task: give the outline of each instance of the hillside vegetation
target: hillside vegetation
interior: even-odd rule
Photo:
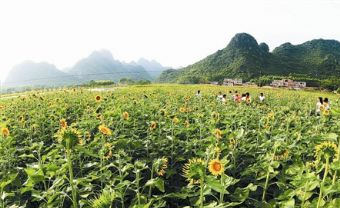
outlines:
[[[242,78],[247,81],[264,76],[286,76],[301,77],[313,79],[329,79],[340,76],[340,42],[333,40],[325,40],[321,39],[309,41],[299,45],[294,45],[286,43],[276,48],[270,53],[267,43],[262,43],[258,44],[256,40],[250,35],[245,33],[241,33],[235,35],[224,49],[220,50],[197,62],[184,68],[177,70],[168,70],[163,72],[158,80],[161,82],[195,83],[202,83],[210,81],[221,81],[225,78]]]

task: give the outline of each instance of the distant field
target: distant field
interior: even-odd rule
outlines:
[[[243,207],[286,207],[340,207],[340,144],[340,104],[338,95],[326,92],[248,87],[232,87],[201,85],[149,85],[100,90],[89,90],[84,88],[2,95],[0,101],[1,130],[0,141],[0,201],[0,207],[103,207],[134,208],[161,207]],[[315,107],[318,96],[327,97],[331,100],[331,111],[323,110],[320,116],[315,116]],[[249,104],[232,102],[231,97],[235,90],[241,93],[250,92],[253,101]],[[227,101],[224,105],[215,98],[220,91],[227,96]],[[264,103],[259,102],[258,97],[261,92],[267,97]],[[197,90],[201,90],[202,96],[195,96]]]

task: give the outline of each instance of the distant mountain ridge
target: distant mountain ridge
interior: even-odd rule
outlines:
[[[82,80],[86,81],[95,80],[107,80],[118,81],[122,78],[126,78],[138,80],[151,80],[151,77],[142,66],[138,65],[127,64],[114,59],[112,55],[109,51],[105,50],[97,51],[92,52],[89,56],[79,61],[71,68],[67,72],[72,75],[76,75],[78,77]]]
[[[117,82],[121,79],[124,78],[135,80],[154,80],[156,77],[151,68],[154,66],[156,73],[160,74],[165,69],[162,65],[155,61],[150,61],[143,59],[142,64],[136,63],[125,63],[118,60],[114,59],[110,51],[106,50],[100,50],[92,52],[88,57],[79,60],[74,66],[64,69],[63,71],[58,69],[53,65],[45,62],[39,63],[31,61],[26,61],[13,67],[7,77],[3,84],[6,87],[37,86],[58,86],[80,84],[88,82],[92,80],[111,80]],[[143,66],[150,66],[147,71]]]
[[[221,81],[224,77],[237,78],[241,78],[248,80],[265,75],[280,75],[287,76],[291,74],[296,74],[311,77],[315,77],[340,76],[340,42],[333,40],[329,40],[319,39],[310,41],[297,45],[286,43],[276,48],[271,53],[267,44],[263,43],[258,44],[255,38],[246,33],[240,33],[235,35],[224,49],[220,50],[193,64],[178,70],[167,70],[162,73],[158,81],[162,82],[197,83],[211,81]]]
[[[161,73],[165,70],[169,68],[170,67],[165,67],[161,65],[161,64],[154,60],[149,61],[149,60],[142,58],[141,58],[136,62],[131,62],[134,64],[142,66],[150,75],[153,79],[154,79],[158,78]]]
[[[73,84],[79,82],[79,78],[73,77],[68,74],[57,69],[55,65],[44,62],[37,63],[32,61],[25,61],[17,65],[12,68],[3,84],[5,87],[28,86],[56,86]]]

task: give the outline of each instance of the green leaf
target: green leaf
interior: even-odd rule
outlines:
[[[323,139],[328,140],[335,142],[337,142],[338,135],[335,133],[330,133],[323,135]]]
[[[306,182],[305,186],[305,190],[308,191],[312,191],[319,186],[319,181],[310,181]]]
[[[243,188],[239,188],[239,187],[236,189],[234,193],[231,197],[233,200],[234,201],[244,202],[248,197],[249,196],[249,192],[252,191],[256,191],[257,187],[258,186],[252,184],[252,183],[247,186],[248,187]]]
[[[281,204],[280,208],[295,208],[295,202],[294,198],[291,198],[290,200],[283,202],[281,202]]]
[[[145,186],[149,186],[158,188],[158,190],[162,191],[160,192],[165,192],[164,185],[164,180],[160,178],[156,178],[154,179],[150,179],[150,180],[146,182]]]
[[[77,150],[80,152],[81,152],[89,156],[97,158],[100,158],[99,154],[96,154],[90,150],[78,145],[76,145],[75,148]]]
[[[209,188],[213,189],[213,190],[218,192],[221,193],[225,190],[224,186],[220,183],[220,181],[213,177],[212,176],[208,176],[206,179],[206,184]]]
[[[1,190],[5,188],[5,187],[13,182],[16,178],[18,174],[11,174],[9,175],[4,178],[0,180],[0,188]]]
[[[339,171],[340,169],[340,160],[336,160],[338,161],[334,161],[331,165],[332,166],[330,166],[332,170],[334,170]]]

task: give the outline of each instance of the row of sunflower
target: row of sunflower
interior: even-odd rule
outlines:
[[[84,88],[49,91],[36,91],[24,94],[17,98],[0,102],[1,107],[0,164],[0,207],[117,207],[122,208],[137,207],[339,207],[340,168],[339,155],[339,118],[337,112],[338,104],[335,102],[328,115],[319,117],[314,115],[314,98],[319,95],[314,92],[299,92],[277,89],[242,88],[237,89],[214,86],[171,86],[161,85],[155,86],[122,88],[111,91],[91,92]],[[215,98],[220,90],[227,94],[229,90],[248,91],[255,98],[251,105],[237,105],[229,98],[224,105]],[[261,92],[266,94],[266,103],[256,102],[255,96]],[[202,97],[194,96],[197,87],[201,89]],[[331,99],[336,101],[337,97],[333,95],[326,95]]]

